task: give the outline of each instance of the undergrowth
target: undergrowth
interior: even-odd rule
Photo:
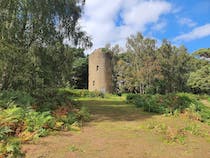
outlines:
[[[149,112],[168,115],[176,115],[183,114],[187,115],[190,119],[198,120],[202,122],[204,122],[210,125],[210,108],[206,106],[203,105],[200,101],[200,97],[203,97],[201,96],[197,96],[192,94],[184,93],[177,93],[179,94],[175,94],[159,95],[160,94],[152,95],[146,95],[132,94],[128,94],[126,99],[128,103],[133,103],[136,107],[143,108],[144,111]]]
[[[69,92],[61,91],[54,89],[47,89],[43,91],[36,90],[33,94],[29,95],[29,94],[17,91],[18,92],[12,91],[4,91],[0,93],[0,157],[24,157],[24,154],[21,150],[21,143],[32,141],[45,136],[49,135],[51,132],[56,131],[79,130],[82,125],[84,121],[89,121],[90,115],[87,108],[83,107],[75,106],[71,98],[72,97]]]

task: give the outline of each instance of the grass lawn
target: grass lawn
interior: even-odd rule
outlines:
[[[25,144],[22,150],[26,151],[26,157],[31,158],[45,157],[48,158],[105,158],[210,158],[210,126],[201,122],[190,120],[184,116],[166,116],[143,112],[143,110],[125,102],[125,96],[120,97],[111,95],[104,98],[79,98],[75,100],[82,105],[87,106],[91,114],[91,118],[90,122],[86,123],[80,131],[60,132],[55,135],[52,135],[41,139],[33,144]]]

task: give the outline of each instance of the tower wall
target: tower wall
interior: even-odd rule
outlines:
[[[89,82],[88,87],[89,91],[98,91],[111,93],[112,91],[112,72],[111,57],[109,53],[105,53],[101,50],[103,49],[96,49],[89,57]]]

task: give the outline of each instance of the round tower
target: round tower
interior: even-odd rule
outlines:
[[[111,59],[111,55],[108,53],[103,52],[102,49],[96,49],[93,53],[89,55],[89,82],[88,87],[89,91],[99,91],[104,93],[106,92],[111,93],[112,91],[112,68]]]

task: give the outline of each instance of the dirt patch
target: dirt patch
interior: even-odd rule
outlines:
[[[210,107],[210,102],[207,100],[201,100],[201,101],[205,106]]]

